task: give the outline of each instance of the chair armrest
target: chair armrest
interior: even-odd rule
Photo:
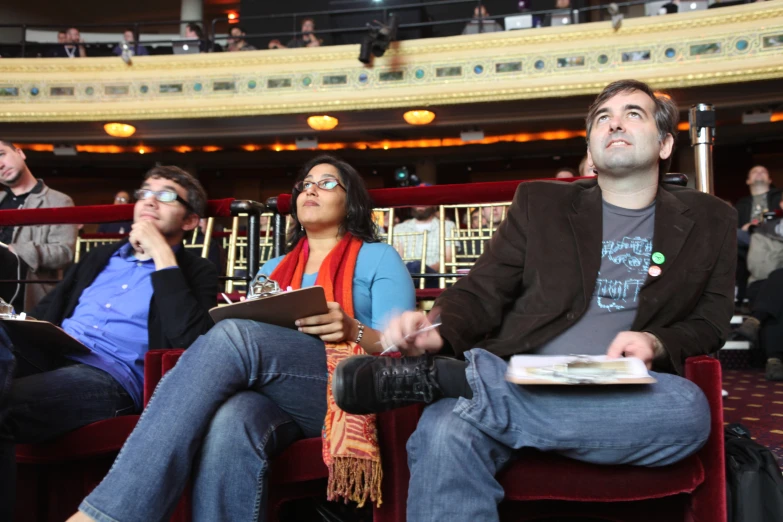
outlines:
[[[727,521],[726,494],[725,455],[724,440],[722,382],[722,374],[720,362],[716,359],[706,356],[699,356],[686,359],[685,372],[685,377],[700,387],[704,393],[709,404],[711,416],[711,431],[709,439],[698,455],[704,467],[705,475],[704,483],[695,490],[692,496],[691,505],[691,511],[700,514],[700,520],[722,522]]]
[[[171,369],[184,351],[181,349],[161,349],[159,350],[149,350],[145,355],[144,378],[144,406],[146,407],[157,385],[165,373]]]

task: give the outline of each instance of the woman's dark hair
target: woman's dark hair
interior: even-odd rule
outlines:
[[[367,243],[378,242],[378,230],[373,218],[373,204],[362,179],[358,172],[349,164],[329,155],[321,155],[311,160],[303,166],[295,182],[303,181],[312,169],[318,165],[325,164],[331,165],[337,169],[340,180],[346,191],[346,217],[340,228],[341,233],[349,232],[354,236]],[[297,216],[297,199],[301,191],[294,187],[292,192],[291,211],[294,226],[289,235],[288,243],[289,252],[305,235]]]

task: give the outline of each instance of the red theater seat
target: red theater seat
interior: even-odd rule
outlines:
[[[502,519],[524,521],[553,516],[594,516],[619,521],[663,521],[726,522],[726,510],[721,397],[721,373],[718,361],[705,356],[687,360],[685,376],[700,386],[707,396],[712,411],[712,434],[707,444],[695,455],[675,465],[659,468],[643,468],[627,466],[596,466],[538,452],[527,452],[499,476],[507,498],[500,508]],[[19,511],[18,521],[64,520],[63,515],[73,512],[80,499],[94,487],[106,471],[122,442],[135,424],[136,417],[123,417],[89,425],[51,443],[18,447],[19,464],[36,464],[40,469],[34,475],[20,465],[20,495],[26,503]],[[404,522],[409,476],[405,443],[416,426],[422,408],[414,406],[379,415],[379,441],[384,460],[383,505],[374,510],[374,522]],[[327,471],[321,456],[321,439],[313,438],[297,442],[275,459],[270,471],[269,514],[272,521],[282,503],[293,499],[324,496]],[[150,352],[147,359],[145,402],[162,374],[175,364],[182,350]],[[187,494],[181,502],[174,520],[185,522],[190,519]]]

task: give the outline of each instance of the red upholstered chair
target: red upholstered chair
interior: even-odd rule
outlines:
[[[16,453],[18,470],[16,515],[15,522],[62,522],[75,512],[80,502],[102,479],[108,471],[117,454],[139,419],[139,415],[130,415],[105,420],[88,425],[47,443],[18,445]],[[162,375],[174,365],[183,350],[154,350],[147,353],[145,360],[145,379],[144,400],[145,406]],[[189,502],[183,500],[171,521],[186,522],[189,518]]]
[[[590,465],[554,455],[530,451],[501,473],[500,480],[506,491],[506,501],[500,505],[501,519],[526,521],[555,516],[592,516],[615,521],[726,522],[726,510],[722,399],[721,392],[721,369],[718,360],[703,356],[689,359],[686,363],[686,376],[703,390],[710,404],[712,433],[706,445],[697,454],[671,466],[656,468]],[[401,522],[405,520],[405,508],[409,475],[404,443],[414,430],[419,411],[414,407],[379,415],[381,449],[384,459],[383,506],[375,511],[374,522]]]

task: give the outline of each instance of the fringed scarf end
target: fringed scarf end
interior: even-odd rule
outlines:
[[[327,490],[327,498],[331,501],[340,497],[357,503],[359,507],[363,507],[368,498],[378,507],[382,505],[381,485],[383,472],[380,461],[354,458],[355,457],[335,457],[329,467],[329,476]]]

